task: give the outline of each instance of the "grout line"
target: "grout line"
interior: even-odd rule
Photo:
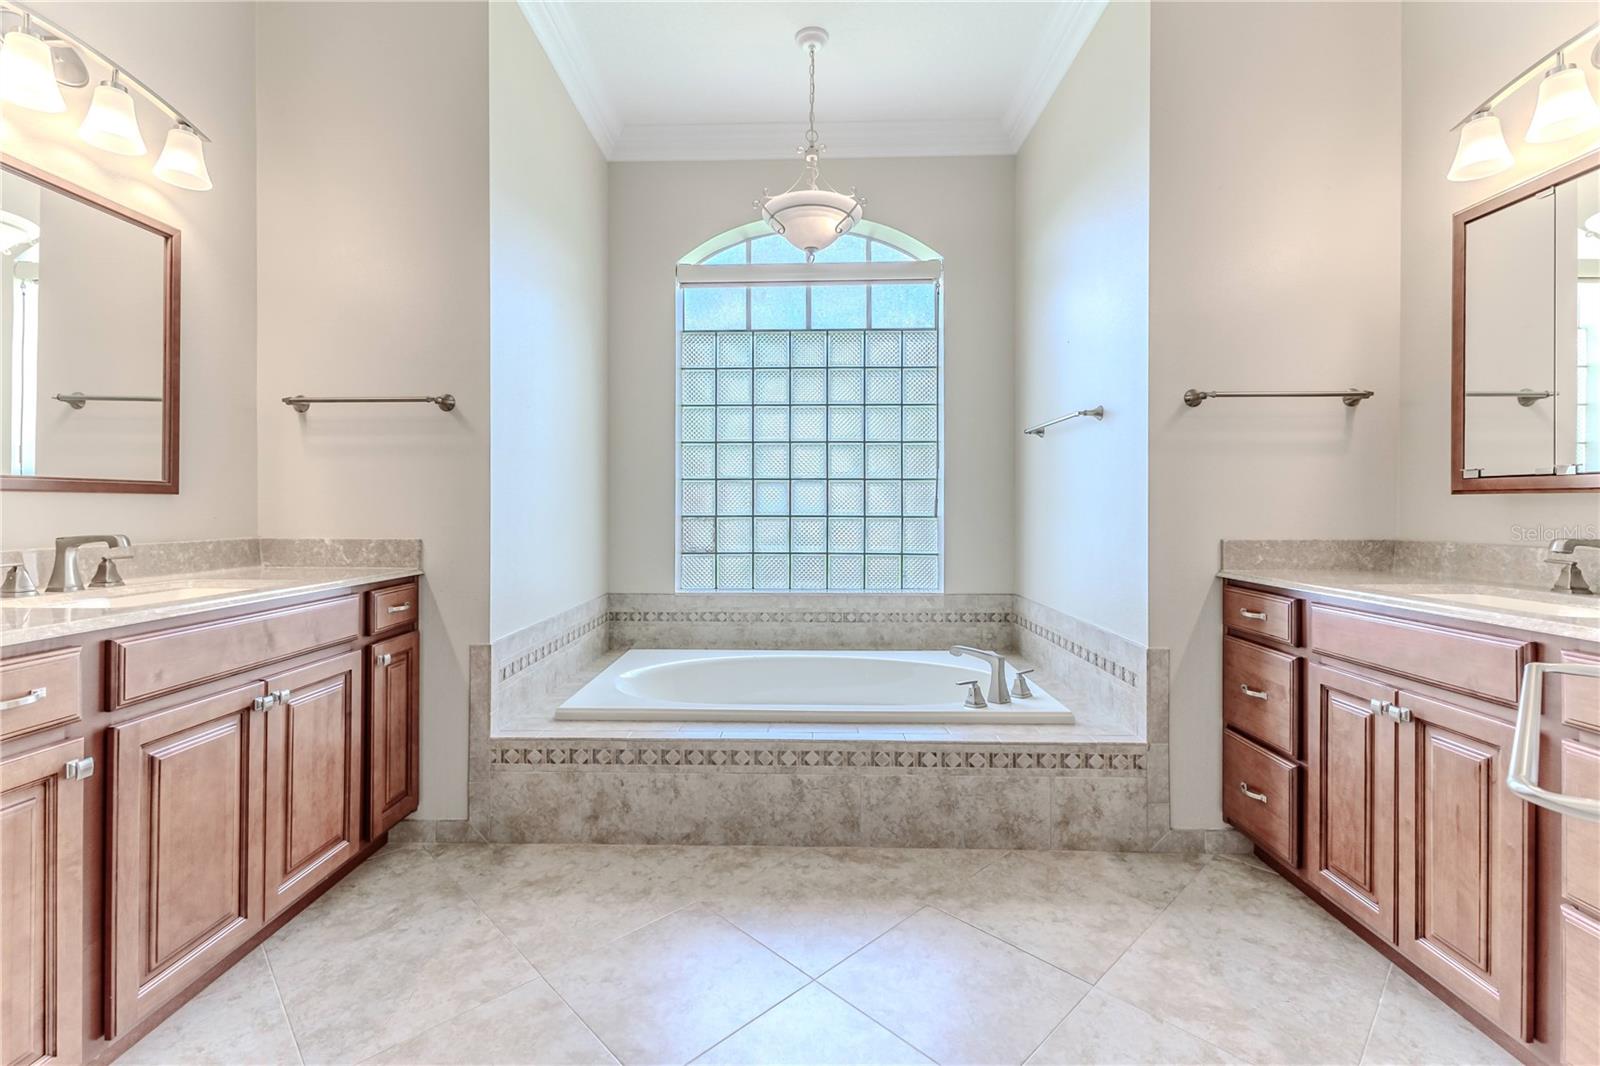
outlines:
[[[303,1065],[305,1061],[293,1023],[288,1014],[286,1004],[265,944],[258,947],[265,965],[285,1024],[289,1031],[298,1061]]]
[[[1381,1011],[1383,1001],[1388,991],[1390,983],[1393,979],[1396,969],[1395,964],[1391,962],[1385,976],[1385,980],[1381,986],[1374,1010],[1373,1017],[1363,1041],[1361,1050],[1356,1060],[1357,1064],[1364,1061],[1366,1052],[1376,1028]]]
[[[806,975],[808,979],[803,985],[782,997],[776,1002],[736,1028],[710,1045],[689,1058],[687,1062],[691,1064],[710,1052],[728,1041],[751,1025],[806,989],[817,984],[816,979]],[[718,917],[733,924],[730,920],[718,913]],[[770,947],[758,941],[762,947],[772,951]],[[749,936],[750,934],[742,929],[739,930]]]

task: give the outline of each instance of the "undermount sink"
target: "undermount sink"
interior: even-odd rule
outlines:
[[[1554,614],[1563,617],[1600,621],[1600,597],[1574,597],[1575,603],[1561,603],[1543,599],[1536,599],[1481,593],[1462,593],[1435,591],[1426,593],[1427,597],[1470,606],[1478,606],[1527,613]]]
[[[160,605],[238,593],[244,586],[234,585],[186,585],[161,588],[99,589],[70,592],[45,593],[35,597],[20,598],[9,602],[4,606],[21,609],[77,609],[88,610],[127,609]]]

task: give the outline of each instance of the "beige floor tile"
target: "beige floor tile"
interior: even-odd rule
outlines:
[[[714,857],[721,849],[570,845],[460,845],[439,852],[438,861],[530,961],[542,970],[614,939],[694,902],[703,887],[699,871],[716,865]]]
[[[249,954],[117,1060],[135,1066],[201,1066],[247,1062],[260,1065],[301,1063],[300,1056],[265,958],[259,948]]]
[[[802,989],[695,1060],[697,1064],[724,1066],[911,1066],[931,1061],[900,1039],[816,983]]]
[[[947,1063],[1021,1063],[1088,990],[1089,986],[1060,970],[942,912],[930,908],[922,910],[821,978],[826,987],[936,1061]]]
[[[930,898],[930,903],[1092,983],[1098,979],[1200,871],[1205,860],[1185,856],[1080,852],[1022,852],[1011,854],[954,887]]]
[[[1515,1064],[1514,1058],[1399,968],[1394,966],[1391,971],[1361,1062],[1365,1066],[1498,1066]]]
[[[1356,1062],[1374,1017],[1389,963],[1280,877],[1236,862],[1211,861],[1098,983],[1100,988],[1162,1020],[1243,1058],[1276,1064]]]
[[[536,975],[525,959],[431,857],[420,849],[385,850],[364,864],[266,942],[265,948],[303,1057],[310,1063],[354,1061],[408,1039],[432,1026],[527,982]]]
[[[816,977],[920,908],[916,898],[883,879],[873,863],[814,849],[754,849],[743,869],[707,887],[706,902],[712,909],[811,976]]]
[[[864,867],[890,888],[924,900],[979,873],[1010,853],[1002,849],[853,848],[824,849],[832,861]]]
[[[1097,989],[1091,991],[1027,1061],[1032,1066],[1185,1066],[1205,1066],[1240,1062],[1221,1050]]]
[[[407,1041],[370,1058],[366,1062],[420,1066],[580,1066],[616,1063],[613,1056],[542,978],[536,978],[522,986],[440,1024]]]
[[[545,972],[549,983],[623,1063],[683,1063],[702,1053],[807,983],[803,974],[709,909],[699,906],[681,910]]]

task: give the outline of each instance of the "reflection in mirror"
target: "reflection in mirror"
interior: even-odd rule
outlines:
[[[169,307],[175,306],[176,262],[175,235],[147,219],[121,212],[65,185],[59,186],[8,165],[0,174],[0,434],[7,489],[50,488],[108,491],[176,491],[175,455],[169,455],[168,367],[175,366],[176,347]]]
[[[1539,491],[1595,487],[1600,464],[1600,371],[1590,371],[1600,360],[1600,172],[1589,158],[1457,214],[1455,458],[1459,462],[1455,491]]]

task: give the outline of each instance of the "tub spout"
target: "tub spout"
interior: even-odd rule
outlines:
[[[991,671],[988,687],[987,699],[989,703],[1000,704],[1009,704],[1012,699],[1006,683],[1006,660],[1000,652],[976,648],[969,646],[958,645],[950,647],[950,653],[954,656],[971,655],[985,660],[989,663]]]

